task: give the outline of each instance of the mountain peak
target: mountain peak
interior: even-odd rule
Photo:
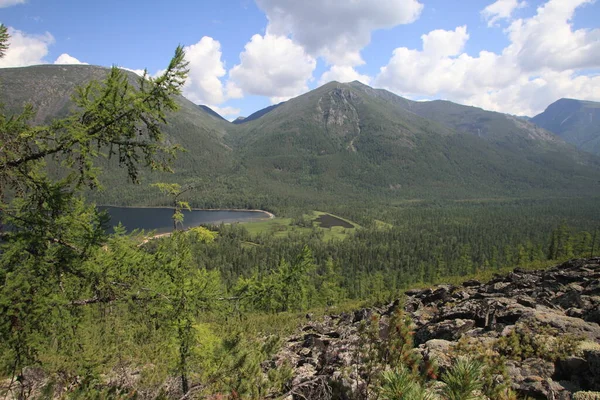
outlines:
[[[556,134],[568,142],[573,144],[582,150],[600,155],[600,102],[591,101],[566,98],[561,98],[548,106],[545,111],[531,119],[533,123],[550,131]]]

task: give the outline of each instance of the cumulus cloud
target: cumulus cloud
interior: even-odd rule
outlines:
[[[510,56],[517,57],[522,68],[529,71],[536,71],[541,66],[558,71],[568,69],[591,68],[600,66],[600,28],[589,30],[585,29],[573,30],[571,21],[577,8],[593,2],[593,0],[551,0],[537,9],[537,13],[533,18],[516,20],[507,28],[511,45],[505,50]]]
[[[295,43],[289,37],[267,34],[263,36],[255,34],[246,45],[244,50],[240,55],[240,63],[232,68],[228,74],[231,80],[228,86],[229,90],[238,95],[240,90],[245,93],[270,97],[272,102],[276,103],[298,95],[308,90],[307,81],[312,78],[312,73],[316,66],[316,60],[307,54],[301,46]]]
[[[550,103],[561,97],[572,97],[600,100],[600,77],[582,73],[600,67],[600,30],[574,30],[570,22],[577,7],[590,2],[592,0],[576,0],[569,2],[562,0],[550,0],[539,8],[533,18],[514,20],[506,30],[510,43],[500,54],[482,50],[476,57],[463,52],[464,46],[469,38],[466,27],[459,27],[452,31],[434,31],[422,36],[423,46],[422,50],[401,47],[394,50],[389,63],[380,69],[376,84],[403,95],[416,96],[440,97],[493,110],[517,114],[535,115]]]
[[[400,24],[410,23],[417,20],[424,6],[416,0],[357,0],[350,1],[342,0],[257,0],[259,7],[266,13],[268,20],[267,34],[279,36],[290,36],[297,43],[304,47],[307,52],[314,57],[323,56],[329,64],[355,66],[364,63],[359,52],[370,42],[372,30],[395,27]]]
[[[455,31],[435,30],[427,34],[421,36],[423,44],[423,52],[429,56],[434,57],[445,57],[457,55],[463,50],[465,44],[469,38],[466,26],[456,27]]]
[[[54,37],[48,32],[42,35],[31,35],[8,26],[8,32],[10,36],[9,42],[9,46],[4,58],[0,59],[0,67],[16,67],[40,64],[44,63],[44,58],[48,53],[48,46],[54,43]]]
[[[183,95],[192,101],[198,104],[220,104],[226,100],[226,95],[221,78],[226,75],[224,63],[221,59],[222,55],[220,43],[211,37],[205,36],[195,44],[185,47],[186,59],[189,63],[189,72],[187,80],[183,90]]]
[[[336,81],[344,83],[354,81],[356,80],[368,85],[371,81],[371,76],[363,75],[356,71],[353,67],[349,66],[338,66],[334,65],[320,77],[319,85],[322,85],[332,81]]]
[[[62,53],[54,62],[54,64],[65,64],[69,65],[80,64],[87,65],[87,63],[81,61],[74,57],[73,57],[66,53]]]
[[[224,117],[228,117],[228,119],[234,119],[240,114],[241,110],[238,108],[228,106],[224,107],[214,106],[215,105],[211,105],[207,107],[209,107],[220,115]]]
[[[25,0],[0,0],[0,8],[4,8],[20,4],[24,4],[25,2]]]
[[[489,5],[482,10],[481,14],[485,19],[490,27],[495,25],[499,20],[506,19],[510,19],[512,15],[515,10],[521,8],[526,7],[527,3],[525,1],[513,0],[497,0],[497,1]]]

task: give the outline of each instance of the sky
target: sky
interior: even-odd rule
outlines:
[[[561,97],[600,101],[600,1],[590,0],[219,0],[179,0],[152,2],[137,0],[0,0],[0,22],[7,26],[11,35],[9,51],[0,62],[0,67],[16,67],[40,64],[89,64],[105,66],[115,65],[140,73],[145,69],[153,76],[165,68],[177,45],[184,45],[190,71],[183,94],[194,103],[207,105],[231,120],[304,93],[332,80],[347,82],[356,80],[416,100],[443,99],[511,114],[534,116]]]

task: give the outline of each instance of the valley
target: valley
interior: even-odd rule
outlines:
[[[3,138],[8,145],[0,160],[2,223],[14,228],[1,232],[0,253],[2,324],[0,395],[27,391],[31,397],[104,398],[319,398],[394,399],[392,379],[407,379],[413,389],[433,394],[464,357],[479,373],[470,380],[490,399],[521,398],[599,390],[597,377],[577,379],[570,374],[579,368],[591,374],[597,355],[597,256],[600,251],[600,157],[536,124],[504,114],[444,101],[412,101],[358,82],[333,82],[231,123],[206,106],[198,106],[178,94],[179,81],[172,78],[161,85],[140,80],[132,73],[89,66],[40,66],[0,70],[0,91],[5,109]],[[527,334],[549,336],[563,334],[555,347],[544,348],[540,341],[528,342]],[[19,125],[12,125],[27,102],[33,103],[32,113]],[[76,85],[109,76],[105,83],[75,92]],[[182,228],[148,241],[147,234],[171,231],[173,224]],[[157,157],[173,145],[176,157]],[[146,98],[155,98],[156,108],[143,107]],[[123,108],[134,117],[123,122]],[[552,319],[571,325],[556,327]],[[576,334],[591,332],[583,341]],[[119,221],[125,225],[107,231]]]

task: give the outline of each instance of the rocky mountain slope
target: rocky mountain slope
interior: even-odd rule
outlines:
[[[596,102],[563,98],[550,105],[544,112],[532,118],[531,121],[541,127],[556,134],[566,141],[575,145],[581,150],[600,155],[600,103]]]
[[[599,398],[585,396],[583,391],[600,391],[600,273],[600,258],[573,260],[545,271],[528,271],[518,268],[508,275],[497,277],[486,283],[467,281],[462,286],[442,285],[429,289],[408,291],[400,306],[411,319],[414,332],[414,353],[430,364],[437,364],[441,373],[449,368],[455,358],[464,355],[494,364],[497,368],[490,378],[497,384],[507,384],[521,397],[541,399],[570,399],[574,393],[581,392],[573,398]],[[291,365],[292,375],[286,394],[289,399],[316,398],[364,399],[376,393],[378,385],[365,366],[377,370],[369,351],[364,351],[375,342],[386,344],[393,333],[390,323],[391,316],[399,305],[398,301],[387,307],[362,309],[351,313],[326,316],[321,320],[307,323],[296,336],[289,338],[281,351],[263,367],[267,370]],[[375,325],[371,343],[364,338],[369,325]]]

